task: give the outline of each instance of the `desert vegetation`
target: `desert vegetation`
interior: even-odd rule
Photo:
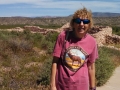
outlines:
[[[113,34],[119,35],[120,37],[120,27],[114,26],[112,27],[113,31]]]
[[[30,88],[32,88],[36,90],[37,88],[37,82],[38,76],[39,76],[41,72],[40,72],[43,67],[42,64],[43,66],[44,61],[46,61],[50,60],[51,54],[53,47],[54,42],[56,38],[57,33],[50,33],[46,36],[44,36],[40,34],[36,33],[37,34],[33,34],[26,30],[23,32],[16,32],[0,31],[0,52],[0,62],[1,60],[0,69],[0,89],[3,90],[21,90],[19,89],[26,90],[30,90]],[[42,51],[47,51],[45,52],[40,52]],[[54,38],[49,38],[49,37],[53,37]],[[48,67],[50,67],[49,65]]]

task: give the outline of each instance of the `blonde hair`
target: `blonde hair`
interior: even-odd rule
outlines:
[[[92,14],[91,10],[87,10],[84,6],[83,8],[78,10],[74,13],[72,18],[70,22],[70,26],[73,30],[73,23],[74,25],[73,19],[83,17],[81,18],[86,18],[90,20],[89,27],[90,29],[93,25]]]

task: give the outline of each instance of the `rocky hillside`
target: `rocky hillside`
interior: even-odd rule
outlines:
[[[48,25],[53,24],[58,25],[62,25],[69,21],[70,19],[70,17],[62,17],[50,18],[38,17],[34,18],[26,17],[0,17],[0,25],[5,25],[14,24],[12,25],[18,24],[22,24],[35,25]]]
[[[116,13],[104,12],[93,12],[92,15],[93,13],[93,17],[116,17],[120,16],[120,13]]]
[[[27,17],[0,17],[0,25],[19,25],[23,24],[32,25],[61,25],[61,26],[65,24],[70,21],[71,17],[72,16],[67,16],[69,17],[56,17],[52,18],[38,17],[33,18]],[[94,23],[96,25],[102,25],[107,26],[105,25],[110,26],[120,26],[120,16],[116,17],[93,17]]]

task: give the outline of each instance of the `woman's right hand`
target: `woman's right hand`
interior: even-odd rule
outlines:
[[[57,90],[55,86],[53,87],[54,86],[50,86],[50,90]]]

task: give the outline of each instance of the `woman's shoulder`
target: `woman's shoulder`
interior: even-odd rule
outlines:
[[[64,30],[60,32],[59,35],[61,37],[65,37],[68,33],[72,32],[69,30]]]
[[[87,39],[92,42],[96,42],[96,40],[91,34],[87,34]]]

